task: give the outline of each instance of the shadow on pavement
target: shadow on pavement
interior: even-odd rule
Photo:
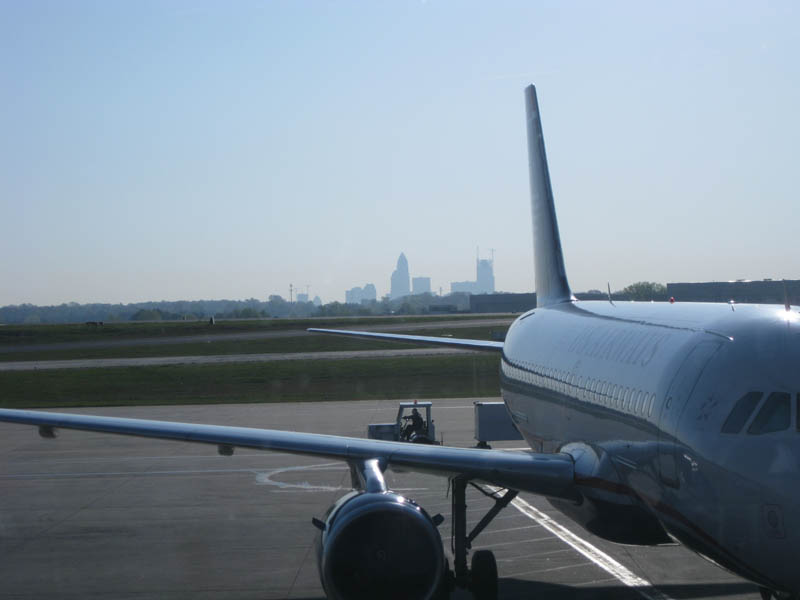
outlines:
[[[639,588],[625,586],[621,583],[587,587],[576,587],[566,584],[557,584],[510,578],[501,578],[499,584],[499,596],[502,600],[525,599],[547,600],[551,598],[561,600],[642,600],[645,596],[639,592]],[[655,589],[675,600],[726,597],[740,595],[759,595],[756,585],[744,582],[710,583],[675,584],[659,586]],[[653,588],[647,588],[640,591],[652,591]]]
[[[639,588],[625,586],[621,583],[589,587],[577,587],[566,584],[557,584],[510,578],[501,578],[499,582],[499,600],[642,600],[647,597],[640,593]],[[674,600],[716,598],[743,595],[758,596],[758,591],[755,585],[743,582],[737,583],[716,583],[676,584],[660,586],[656,589]],[[463,590],[459,590],[453,594],[453,600],[466,600],[472,598],[471,594]],[[324,596],[312,596],[294,600],[326,600]],[[654,588],[645,588],[642,592],[652,592]]]

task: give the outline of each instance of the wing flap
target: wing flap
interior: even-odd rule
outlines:
[[[503,342],[457,338],[383,333],[352,330],[338,330],[315,328],[308,328],[309,332],[339,335],[360,338],[367,338],[417,343],[461,348],[471,350],[498,352],[503,352]]]
[[[259,449],[351,461],[381,458],[390,466],[448,476],[461,475],[495,485],[548,496],[574,500],[578,498],[573,479],[573,460],[568,454],[538,454],[526,451],[487,450],[415,444],[286,431],[98,416],[6,409],[0,409],[0,421],[50,428],[60,428]]]

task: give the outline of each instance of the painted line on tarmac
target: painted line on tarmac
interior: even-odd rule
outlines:
[[[309,483],[308,481],[298,482],[288,482],[271,479],[272,477],[283,473],[317,471],[348,471],[347,464],[340,462],[332,462],[312,465],[293,466],[278,468],[267,471],[262,471],[256,474],[256,485],[263,485],[274,486],[278,489],[272,491],[294,491],[298,490],[312,492],[347,491],[354,489],[350,486],[328,486]],[[397,492],[420,491],[425,491],[429,488],[393,488],[392,491]]]
[[[88,478],[93,477],[140,477],[186,475],[209,474],[252,473],[258,474],[260,470],[253,468],[241,468],[237,469],[197,469],[130,471],[106,471],[94,472],[90,471],[82,472],[47,473],[31,473],[0,475],[0,480],[50,479]]]
[[[311,492],[326,492],[353,489],[349,486],[333,486],[314,484],[307,481],[297,482],[286,482],[272,479],[273,476],[289,472],[328,471],[336,471],[345,472],[348,468],[344,462],[332,462],[319,464],[283,467],[266,471],[258,468],[191,469],[152,470],[138,471],[96,471],[49,473],[29,473],[0,475],[0,480],[62,479],[83,478],[143,477],[189,475],[221,475],[247,473],[254,474],[256,485],[274,486],[277,491],[297,490]],[[428,491],[427,487],[416,487],[412,488],[392,488],[396,492],[405,492]]]
[[[149,456],[145,455],[137,456],[115,456],[68,458],[60,459],[52,459],[30,460],[27,462],[44,462],[48,464],[73,463],[89,463],[108,462],[131,461],[160,460],[176,460],[174,461],[204,459],[221,460],[220,454],[214,454],[212,455],[183,455]],[[237,460],[243,457],[257,457],[261,459],[274,457],[284,459],[295,456],[285,452],[276,452],[242,453],[236,452],[235,456]],[[222,459],[226,459],[230,457],[222,457]]]
[[[642,596],[648,600],[673,600],[668,596],[657,589],[648,581],[640,577],[610,556],[587,541],[581,538],[559,523],[521,498],[517,497],[512,502],[515,508],[539,524],[581,554],[625,585],[634,588]]]
[[[256,474],[256,485],[271,485],[283,490],[287,489],[307,491],[336,491],[346,489],[341,486],[328,486],[316,484],[312,484],[307,481],[297,483],[272,480],[272,476],[287,472],[304,471],[314,470],[315,471],[343,471],[347,469],[346,465],[340,462],[334,462],[312,465],[283,467],[267,471],[263,471]]]

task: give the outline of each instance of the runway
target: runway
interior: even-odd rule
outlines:
[[[0,362],[0,371],[19,371],[67,369],[158,366],[182,364],[211,364],[257,362],[268,362],[292,360],[332,360],[410,357],[460,354],[476,354],[472,351],[456,348],[411,348],[403,349],[366,350],[360,351],[326,351],[314,352],[205,355],[120,358],[79,359]]]
[[[323,599],[316,568],[311,517],[323,517],[325,510],[349,488],[349,474],[342,463],[275,453],[241,451],[230,457],[220,457],[212,446],[62,431],[56,440],[41,439],[33,427],[0,424],[0,588],[3,599],[61,598],[272,599],[282,598]],[[706,562],[679,546],[655,548],[622,547],[599,540],[571,523],[541,499],[524,493],[520,502],[506,508],[477,539],[472,549],[491,548],[498,559],[501,598],[617,599],[646,598],[651,600],[723,598],[758,600],[756,587]],[[397,401],[107,408],[81,409],[76,412],[364,436],[368,423],[393,420]],[[419,501],[432,515],[440,511],[446,518],[439,531],[449,549],[450,519],[446,480],[434,476],[388,472],[389,486]],[[436,424],[447,445],[472,446],[473,414],[472,399],[433,400]],[[491,502],[472,490],[467,496],[469,525],[475,525]],[[496,445],[514,448],[520,441]]]

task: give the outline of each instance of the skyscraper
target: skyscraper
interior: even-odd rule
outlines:
[[[431,292],[431,282],[430,277],[413,277],[412,280],[412,288],[413,294],[422,294]]]
[[[479,259],[477,261],[477,270],[475,290],[476,293],[494,293],[495,289],[495,283],[493,271],[493,260]]]
[[[360,304],[363,297],[363,289],[360,287],[355,287],[345,292],[346,296],[345,302],[348,304]]]
[[[376,301],[377,297],[376,287],[371,283],[367,283],[363,288],[362,298],[362,302]]]
[[[391,277],[391,285],[390,298],[393,299],[410,295],[410,282],[408,262],[403,252],[398,259],[396,268]]]
[[[457,292],[474,294],[495,293],[495,283],[493,271],[493,260],[481,259],[478,257],[476,260],[476,281],[451,282],[451,293],[457,293]]]
[[[355,287],[346,291],[346,303],[351,304],[361,304],[376,300],[376,289],[374,285],[368,282],[363,288],[359,287]]]

